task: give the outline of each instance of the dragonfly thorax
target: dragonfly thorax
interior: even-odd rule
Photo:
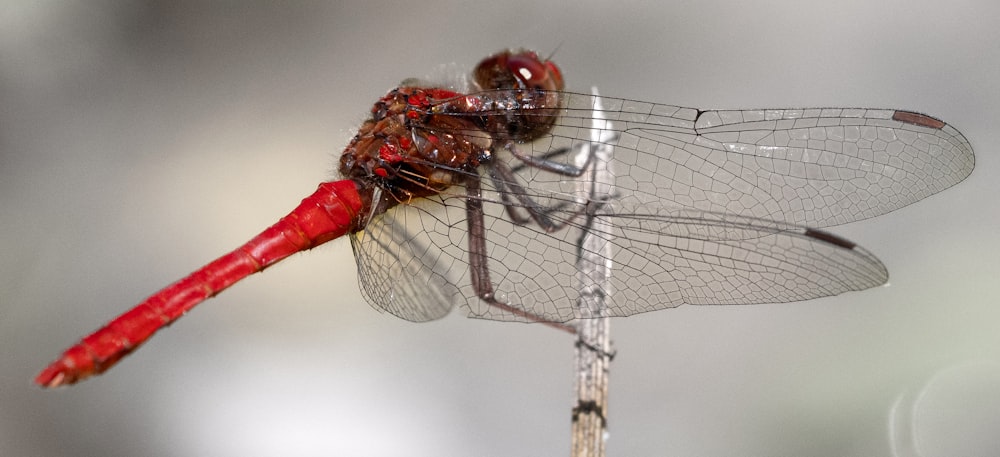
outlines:
[[[492,139],[480,127],[475,116],[458,116],[433,113],[429,108],[436,102],[463,96],[447,90],[409,87],[403,87],[392,90],[372,107],[372,118],[365,122],[341,155],[340,172],[344,177],[377,186],[397,202],[438,194],[453,185],[459,184],[480,165],[482,159],[488,157]]]

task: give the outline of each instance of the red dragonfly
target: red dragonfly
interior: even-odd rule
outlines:
[[[962,181],[974,168],[974,153],[963,135],[941,120],[914,112],[889,109],[791,109],[703,110],[563,91],[563,77],[553,62],[524,50],[500,52],[480,62],[473,72],[474,88],[456,90],[406,82],[378,100],[339,160],[342,180],[324,183],[289,214],[250,241],[155,294],[66,351],[34,379],[46,388],[69,384],[104,371],[203,300],[291,255],[348,234],[356,257],[362,294],[373,307],[411,321],[438,320],[459,303],[474,317],[510,321],[536,321],[573,332],[572,320],[588,316],[575,303],[584,298],[573,280],[583,232],[598,236],[613,246],[615,269],[608,289],[597,291],[608,300],[607,308],[592,312],[617,317],[689,304],[749,304],[796,301],[870,288],[887,282],[888,272],[875,255],[851,242],[816,228],[866,219],[906,206]],[[578,185],[586,170],[607,166],[615,175],[614,187],[596,193]],[[610,160],[592,152],[598,146],[613,148]]]

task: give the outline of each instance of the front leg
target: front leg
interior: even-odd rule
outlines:
[[[557,231],[570,224],[593,207],[593,202],[582,203],[568,200],[549,207],[544,206],[533,200],[524,186],[520,184],[512,169],[502,162],[494,162],[489,167],[490,175],[512,222],[518,225],[523,225],[533,219],[544,231],[551,233]],[[559,213],[569,211],[569,215],[560,221],[555,221],[550,215]],[[515,212],[518,207],[523,208],[528,214],[527,218]],[[568,211],[564,208],[569,205],[577,205],[576,209]]]
[[[508,142],[504,146],[510,153],[524,164],[523,166],[530,166],[561,175],[571,177],[579,177],[584,173],[594,159],[594,152],[597,148],[588,143],[579,143],[571,148],[561,148],[550,151],[540,157],[536,157],[522,153],[513,142]],[[586,145],[588,149],[587,157],[583,164],[578,166],[552,160],[553,157],[563,155],[585,146]],[[518,165],[519,169],[523,165]]]

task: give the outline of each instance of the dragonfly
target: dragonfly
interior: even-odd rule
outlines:
[[[575,320],[596,316],[625,316],[684,305],[779,303],[804,300],[872,288],[888,281],[888,270],[869,250],[820,228],[871,218],[906,206],[959,183],[973,171],[975,158],[970,144],[958,130],[934,117],[907,110],[850,108],[706,110],[565,91],[562,72],[551,60],[528,50],[504,50],[479,62],[466,88],[407,81],[380,98],[339,159],[340,179],[323,183],[287,215],[243,245],[158,292],[71,347],[34,379],[44,387],[64,386],[103,372],[192,308],[244,278],[301,251],[347,235],[354,251],[362,295],[374,308],[417,323],[442,318],[458,305],[471,317],[505,321],[536,322],[573,332]],[[612,246],[614,269],[604,289],[605,307],[593,311],[576,305],[584,298],[574,281],[584,233]],[[614,184],[597,192],[579,182],[597,166],[613,172]],[[594,154],[597,147],[611,148],[609,157]]]

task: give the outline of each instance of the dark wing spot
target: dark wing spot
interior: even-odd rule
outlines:
[[[937,129],[943,128],[946,124],[942,121],[932,117],[914,112],[904,111],[895,111],[892,118],[894,120],[906,123]]]
[[[827,232],[813,229],[806,229],[805,236],[810,237],[847,249],[854,249],[857,245],[845,239]]]

